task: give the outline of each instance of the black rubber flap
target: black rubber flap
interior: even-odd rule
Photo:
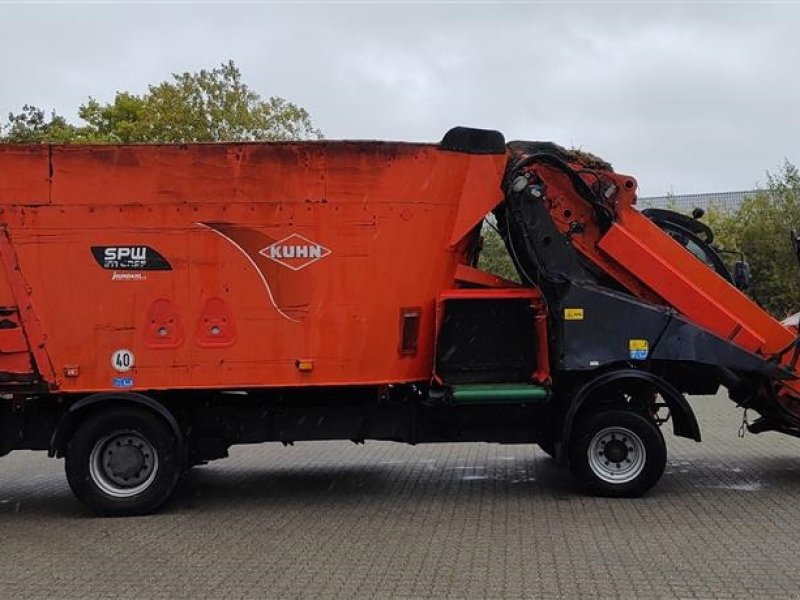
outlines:
[[[451,129],[446,133],[442,140],[440,145],[443,150],[474,154],[505,154],[506,149],[504,135],[498,131],[479,129],[458,126]]]

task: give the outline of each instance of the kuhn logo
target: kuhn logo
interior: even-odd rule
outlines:
[[[293,270],[299,270],[331,254],[331,250],[298,234],[293,234],[268,246],[258,252],[276,262]]]

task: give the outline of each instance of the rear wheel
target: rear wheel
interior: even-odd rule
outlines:
[[[182,467],[178,445],[173,432],[161,417],[140,408],[118,407],[89,416],[76,430],[67,447],[65,465],[68,482],[74,494],[97,514],[110,515],[138,515],[152,512],[167,500],[173,491]]]
[[[618,497],[637,497],[648,491],[662,476],[666,463],[666,446],[660,430],[653,421],[638,413],[628,410],[609,410],[589,415],[577,424],[570,446],[570,467],[574,475],[586,486],[587,490],[596,495]]]

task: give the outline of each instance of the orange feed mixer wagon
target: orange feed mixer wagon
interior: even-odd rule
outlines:
[[[0,188],[6,273],[0,304],[15,311],[6,318],[24,324],[33,356],[29,357],[21,329],[4,330],[22,353],[0,355],[0,371],[21,373],[20,380],[40,381],[51,390],[82,393],[126,389],[193,389],[271,386],[314,386],[386,384],[430,379],[436,295],[456,285],[458,266],[468,264],[471,233],[502,195],[497,184],[506,157],[442,152],[432,144],[328,143],[161,146],[4,147],[0,167],[5,175]]]
[[[665,446],[658,427],[671,415],[676,433],[699,440],[699,428],[684,393],[712,392],[724,383],[735,400],[763,414],[753,429],[795,433],[795,332],[770,318],[737,289],[700,224],[681,222],[681,215],[643,215],[635,209],[635,181],[602,163],[547,143],[506,143],[498,132],[455,127],[439,144],[344,142],[88,146],[0,145],[0,454],[19,448],[42,449],[65,459],[68,480],[76,495],[98,513],[137,514],[154,510],[168,498],[181,471],[225,454],[236,443],[322,439],[536,443],[564,463],[595,493],[620,496],[640,495],[657,481],[664,469]],[[478,269],[484,218],[490,213],[523,283],[511,282]]]

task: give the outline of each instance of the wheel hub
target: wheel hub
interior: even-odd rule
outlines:
[[[154,447],[142,434],[132,431],[119,431],[100,439],[95,445],[90,457],[90,474],[94,482],[103,492],[118,498],[134,496],[147,488],[155,478],[158,467],[158,457]]]
[[[602,455],[611,462],[616,463],[620,463],[626,460],[629,452],[628,446],[626,445],[624,440],[613,439],[605,443],[605,444],[601,451]]]
[[[107,475],[116,483],[122,485],[132,485],[140,483],[145,479],[153,464],[152,455],[145,451],[144,444],[128,437],[127,438],[107,444],[104,456]]]
[[[592,439],[587,450],[589,466],[594,474],[603,481],[610,483],[628,483],[640,475],[644,469],[646,462],[646,452],[644,444],[640,437],[632,431],[623,427],[608,427],[598,432]]]

